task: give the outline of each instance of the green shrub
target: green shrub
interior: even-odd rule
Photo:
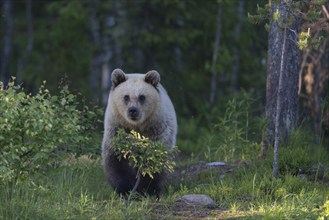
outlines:
[[[289,173],[294,175],[307,173],[309,175],[315,172],[320,165],[326,164],[327,158],[329,157],[328,152],[325,148],[320,145],[314,144],[312,135],[309,135],[310,131],[300,128],[291,133],[290,138],[286,146],[282,145],[279,149],[279,169],[281,174]]]
[[[172,172],[176,163],[171,160],[172,153],[175,151],[168,151],[166,144],[157,141],[153,141],[141,135],[137,132],[132,130],[128,135],[124,129],[119,129],[117,135],[114,137],[112,147],[117,156],[120,161],[122,158],[127,159],[131,167],[137,168],[137,181],[135,186],[133,190],[137,188],[141,175],[143,176],[147,175],[152,178],[155,173],[160,173],[166,171]]]
[[[45,82],[40,88],[37,94],[33,95],[25,93],[20,85],[18,85],[11,81],[6,88],[0,81],[0,89],[0,184],[10,184],[12,191],[17,182],[23,180],[30,175],[45,168],[51,161],[58,161],[61,152],[73,152],[89,141],[89,136],[83,133],[91,129],[91,125],[85,122],[88,120],[97,118],[97,113],[89,110],[85,105],[81,111],[78,107],[77,97],[69,92],[67,86],[63,87],[58,96],[51,96],[49,92],[45,87]]]
[[[265,124],[264,119],[254,116],[253,108],[252,106],[255,100],[251,98],[252,94],[244,92],[240,97],[229,100],[226,105],[226,110],[224,115],[217,118],[217,123],[215,123],[211,132],[206,138],[204,142],[204,147],[208,148],[208,152],[204,154],[209,161],[215,160],[234,161],[254,160],[258,147],[254,140],[260,138],[260,131]]]

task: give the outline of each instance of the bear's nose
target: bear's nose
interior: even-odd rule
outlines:
[[[128,110],[129,117],[134,120],[138,118],[139,114],[139,110],[135,107],[130,107]]]

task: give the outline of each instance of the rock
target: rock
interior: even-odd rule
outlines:
[[[225,166],[228,165],[224,162],[209,162],[211,163],[207,163],[206,166],[211,167],[221,166]]]
[[[189,195],[185,195],[179,198],[178,201],[182,201],[186,203],[186,204],[190,204],[195,205],[205,206],[209,208],[213,208],[217,206],[215,202],[208,196],[203,194],[187,194]]]

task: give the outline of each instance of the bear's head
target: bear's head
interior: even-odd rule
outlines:
[[[112,84],[111,91],[111,103],[115,109],[116,113],[124,119],[126,123],[133,125],[138,125],[144,122],[154,114],[158,111],[160,103],[160,96],[158,88],[160,80],[160,76],[158,72],[153,70],[148,72],[145,74],[125,74],[121,69],[116,69],[112,72],[111,79]]]

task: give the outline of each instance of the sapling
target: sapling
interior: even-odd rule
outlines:
[[[165,144],[158,141],[153,141],[137,132],[132,129],[129,134],[123,129],[119,129],[116,136],[114,138],[112,144],[112,149],[116,154],[119,160],[124,159],[128,160],[130,166],[137,169],[136,182],[131,192],[136,192],[142,176],[148,175],[152,180],[154,178],[154,174],[159,173],[166,172],[173,172],[174,170],[175,162],[171,160],[177,150],[176,147],[172,150],[168,152],[167,147]]]

